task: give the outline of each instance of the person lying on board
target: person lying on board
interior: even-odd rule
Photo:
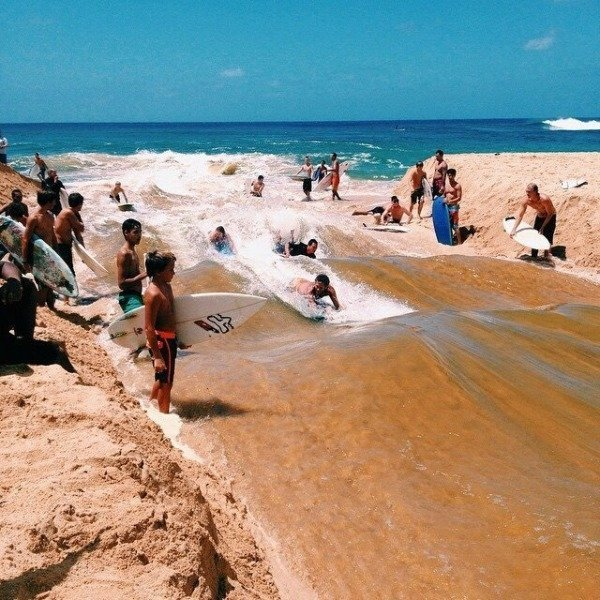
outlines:
[[[250,195],[257,197],[261,197],[265,186],[264,181],[264,175],[259,175],[256,180],[251,183]]]
[[[381,224],[381,217],[385,210],[384,206],[376,206],[368,210],[364,211],[357,210],[353,211],[352,216],[364,216],[371,215],[374,217],[374,221],[376,225]]]
[[[236,254],[236,249],[234,243],[230,236],[226,232],[223,226],[218,226],[209,236],[209,240],[215,249],[219,252],[225,254]]]
[[[299,256],[306,256],[315,259],[316,255],[315,253],[318,247],[318,241],[314,238],[309,240],[307,245],[301,242],[296,243],[292,242],[286,243],[284,252],[284,256],[288,257]]]
[[[412,216],[409,210],[406,209],[400,205],[398,197],[394,195],[391,198],[391,203],[381,216],[381,223],[384,224],[393,223],[400,224],[404,214],[408,217],[407,224],[412,221]]]
[[[556,225],[556,210],[549,196],[545,194],[540,194],[537,184],[531,183],[526,188],[526,196],[522,201],[521,207],[517,216],[510,236],[514,235],[526,212],[530,206],[537,213],[533,227],[552,244]],[[538,249],[532,249],[531,254],[532,258],[537,258],[538,254]],[[544,258],[550,261],[550,250],[544,251]]]
[[[310,301],[314,303],[318,300],[327,297],[331,298],[335,310],[339,310],[340,306],[335,289],[330,285],[330,281],[327,275],[323,274],[319,274],[315,278],[314,282],[301,278],[297,278],[292,281],[292,288],[298,293],[304,296]]]

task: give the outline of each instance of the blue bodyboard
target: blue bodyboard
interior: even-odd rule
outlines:
[[[453,241],[452,230],[450,222],[448,207],[444,202],[442,196],[438,196],[433,200],[432,213],[432,218],[437,241],[442,244],[453,246]]]

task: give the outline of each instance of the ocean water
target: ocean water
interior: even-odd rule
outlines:
[[[599,468],[600,315],[598,285],[527,265],[469,257],[390,256],[348,215],[330,212],[329,193],[314,193],[316,203],[302,203],[300,185],[289,178],[307,152],[316,160],[334,151],[353,164],[339,189],[349,208],[381,201],[408,166],[443,147],[447,152],[598,151],[600,135],[593,120],[465,121],[365,123],[15,125],[2,128],[11,143],[9,158],[15,168],[26,171],[36,150],[58,171],[68,190],[83,193],[86,246],[111,272],[107,280],[98,280],[79,262],[75,263],[84,301],[109,297],[109,313],[117,315],[115,254],[122,243],[121,222],[132,216],[144,225],[140,254],[158,246],[177,254],[175,294],[224,290],[261,295],[269,299],[264,308],[234,333],[180,353],[172,400],[181,420],[168,419],[187,455],[224,468],[286,565],[322,598],[404,598],[593,597],[597,592]],[[293,277],[309,277],[327,272],[344,307],[320,323],[307,318],[307,306],[288,289]],[[130,392],[146,398],[152,381],[151,366],[101,338]],[[318,259],[284,259],[271,252],[274,235],[291,236],[319,239]],[[237,243],[236,256],[217,255],[206,240],[216,225],[223,225]],[[121,181],[136,212],[120,213],[107,196],[115,180]],[[267,177],[264,199],[251,198],[246,190],[257,174]],[[235,174],[222,176],[224,166],[234,163]]]

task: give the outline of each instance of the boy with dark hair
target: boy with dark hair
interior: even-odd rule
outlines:
[[[256,180],[251,183],[251,187],[250,194],[256,197],[262,197],[262,193],[264,189],[265,184],[264,183],[264,175],[259,175]]]
[[[297,256],[306,256],[315,259],[316,255],[315,253],[318,247],[318,241],[314,238],[309,240],[307,245],[301,242],[296,243],[288,242],[285,246],[284,254],[286,257]]]
[[[455,233],[457,243],[461,245],[462,241],[459,224],[459,216],[460,202],[462,198],[462,185],[456,181],[456,170],[452,168],[447,170],[447,182],[445,188],[445,198],[444,202],[447,203],[451,225]]]
[[[65,262],[73,274],[75,275],[72,250],[73,240],[73,235],[84,246],[82,234],[84,230],[84,225],[80,213],[84,200],[81,194],[74,192],[69,195],[68,200],[69,208],[61,210],[55,221],[55,226],[54,226],[57,243],[55,250]]]
[[[27,220],[22,240],[23,269],[27,272],[31,271],[33,260],[33,248],[32,239],[33,235],[37,235],[53,249],[56,245],[56,236],[54,230],[54,225],[55,217],[51,211],[54,205],[55,199],[55,194],[50,191],[39,191],[37,194],[37,202],[39,207]],[[50,309],[54,309],[55,298],[52,289],[38,281],[39,294],[38,292],[38,305],[43,307],[46,303]]]
[[[339,310],[340,306],[335,289],[330,285],[330,281],[327,275],[323,274],[319,274],[315,278],[314,282],[301,278],[293,279],[292,286],[295,291],[313,301],[329,296],[335,309]]]
[[[124,313],[129,312],[144,305],[144,301],[142,295],[142,282],[146,277],[146,272],[140,272],[140,266],[139,257],[136,251],[136,246],[141,242],[142,228],[141,223],[134,219],[126,219],[122,225],[122,230],[125,240],[125,242],[117,254],[117,271],[118,285],[121,291],[119,292],[118,301]]]
[[[0,209],[0,215],[5,214],[9,216],[15,220],[17,220],[9,214],[9,210],[16,205],[20,206],[19,214],[24,211],[25,216],[28,217],[29,215],[28,207],[23,201],[23,195],[21,189],[16,188],[11,191],[11,202],[7,204]]]
[[[170,396],[173,383],[176,356],[178,347],[175,328],[174,297],[170,283],[173,279],[176,257],[170,252],[160,252],[155,250],[147,254],[145,265],[150,282],[144,295],[145,315],[145,329],[148,345],[153,357],[155,377],[150,399],[157,400],[160,412],[168,414],[170,406]]]

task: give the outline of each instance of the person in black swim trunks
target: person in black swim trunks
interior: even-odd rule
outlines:
[[[311,201],[312,182],[312,178],[313,168],[309,157],[307,155],[304,160],[304,163],[298,171],[298,175],[302,173],[303,178],[303,190],[306,196],[305,201]]]
[[[289,242],[286,244],[284,254],[286,257],[297,256],[306,256],[314,259],[316,257],[315,253],[318,247],[318,243],[316,239],[310,239],[307,244],[300,242],[297,243]]]

